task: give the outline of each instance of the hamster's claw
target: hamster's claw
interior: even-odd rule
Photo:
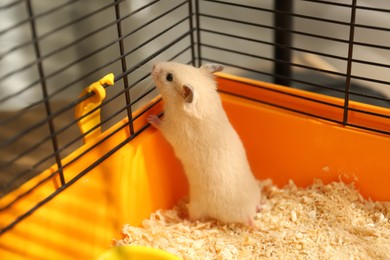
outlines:
[[[256,227],[255,223],[253,218],[248,216],[247,225],[252,229]]]
[[[161,125],[161,121],[157,115],[151,114],[153,115],[149,115],[147,118],[147,121],[154,127],[158,129],[159,129],[160,125]]]

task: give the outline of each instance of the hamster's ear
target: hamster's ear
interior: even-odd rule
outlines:
[[[184,110],[192,117],[196,118],[200,118],[202,117],[201,112],[203,111],[200,111],[196,101],[197,98],[196,91],[190,84],[184,84],[183,87],[182,91],[182,95],[184,99]]]
[[[199,68],[207,73],[211,74],[213,73],[222,71],[225,68],[220,64],[205,64],[203,65]]]
[[[188,103],[192,103],[194,98],[194,90],[192,86],[188,84],[184,84],[183,87],[182,91],[182,95],[184,99],[185,102]]]

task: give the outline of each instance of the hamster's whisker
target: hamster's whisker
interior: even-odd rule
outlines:
[[[134,99],[138,99],[141,96],[143,95],[151,89],[151,86],[153,86],[153,79],[152,81],[150,77],[146,78],[142,81],[140,82],[144,82],[143,81],[148,79],[151,81],[145,86],[138,85],[138,90],[135,92],[138,93],[134,96],[137,97]]]
[[[149,77],[144,79],[145,80],[148,80],[146,79],[150,80],[150,81],[143,90],[144,91],[148,90],[148,88],[150,88],[153,83],[154,83],[152,79]]]
[[[145,92],[149,90],[152,85],[153,87],[154,82],[150,77],[150,83],[144,88],[142,92]]]
[[[138,67],[133,71],[135,71],[150,72],[151,69],[141,68],[143,67]]]

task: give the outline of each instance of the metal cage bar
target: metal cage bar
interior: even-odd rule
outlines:
[[[293,11],[293,5],[294,1],[274,1],[274,10],[276,11],[274,14],[274,25],[275,29],[274,34],[274,41],[275,45],[274,50],[274,57],[275,61],[274,66],[274,83],[287,86],[292,85],[290,80],[292,73],[292,69],[290,64],[292,60],[292,53],[291,48],[289,48],[292,44],[292,35],[291,31],[293,27],[293,20],[291,15],[290,15]],[[279,77],[280,74],[284,77]]]
[[[126,60],[124,56],[125,50],[123,39],[123,35],[122,30],[120,10],[119,2],[115,0],[114,0],[115,4],[115,10],[116,18],[118,22],[116,23],[117,27],[118,37],[120,39],[118,43],[119,43],[119,48],[121,57],[121,61],[122,69],[123,72],[127,70],[127,64]],[[129,89],[129,84],[127,75],[123,75],[123,81],[125,92],[125,98],[127,106],[127,115],[129,122],[130,133],[134,135],[134,126],[132,121],[132,117],[131,100]]]
[[[351,80],[352,62],[354,44],[354,40],[355,28],[354,26],[356,17],[356,0],[352,1],[351,13],[350,24],[349,41],[348,52],[347,69],[346,74],[345,91],[344,104],[344,108],[343,123],[346,124],[348,123],[348,115],[350,95]]]
[[[52,146],[54,151],[54,155],[57,166],[59,170],[58,175],[59,173],[61,184],[63,185],[65,184],[65,180],[63,172],[61,158],[59,152],[58,146],[58,142],[57,138],[55,134],[55,127],[51,117],[52,111],[48,97],[48,93],[44,70],[42,65],[41,56],[41,52],[39,44],[36,38],[37,38],[36,25],[34,19],[30,19],[31,32],[34,45],[35,55],[36,53],[37,67],[41,84],[41,89],[46,111],[46,114],[48,118],[47,122],[51,134],[51,138]],[[31,0],[26,0],[27,10],[30,17],[34,17],[33,9],[31,4]]]

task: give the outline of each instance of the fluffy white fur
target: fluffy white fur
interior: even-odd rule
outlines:
[[[152,76],[154,81],[161,93],[165,108],[164,119],[160,122],[156,116],[150,118],[150,122],[161,131],[163,135],[173,147],[176,155],[182,163],[189,182],[190,199],[188,207],[190,218],[194,220],[199,219],[212,218],[227,223],[235,222],[253,225],[253,219],[260,202],[260,190],[251,171],[242,142],[230,123],[222,106],[220,98],[216,90],[216,84],[212,72],[222,70],[222,66],[209,64],[198,68],[174,62],[160,62],[153,65]],[[187,98],[189,89],[183,86],[189,86],[192,93],[190,103]],[[169,73],[173,76],[172,81],[166,80]]]

